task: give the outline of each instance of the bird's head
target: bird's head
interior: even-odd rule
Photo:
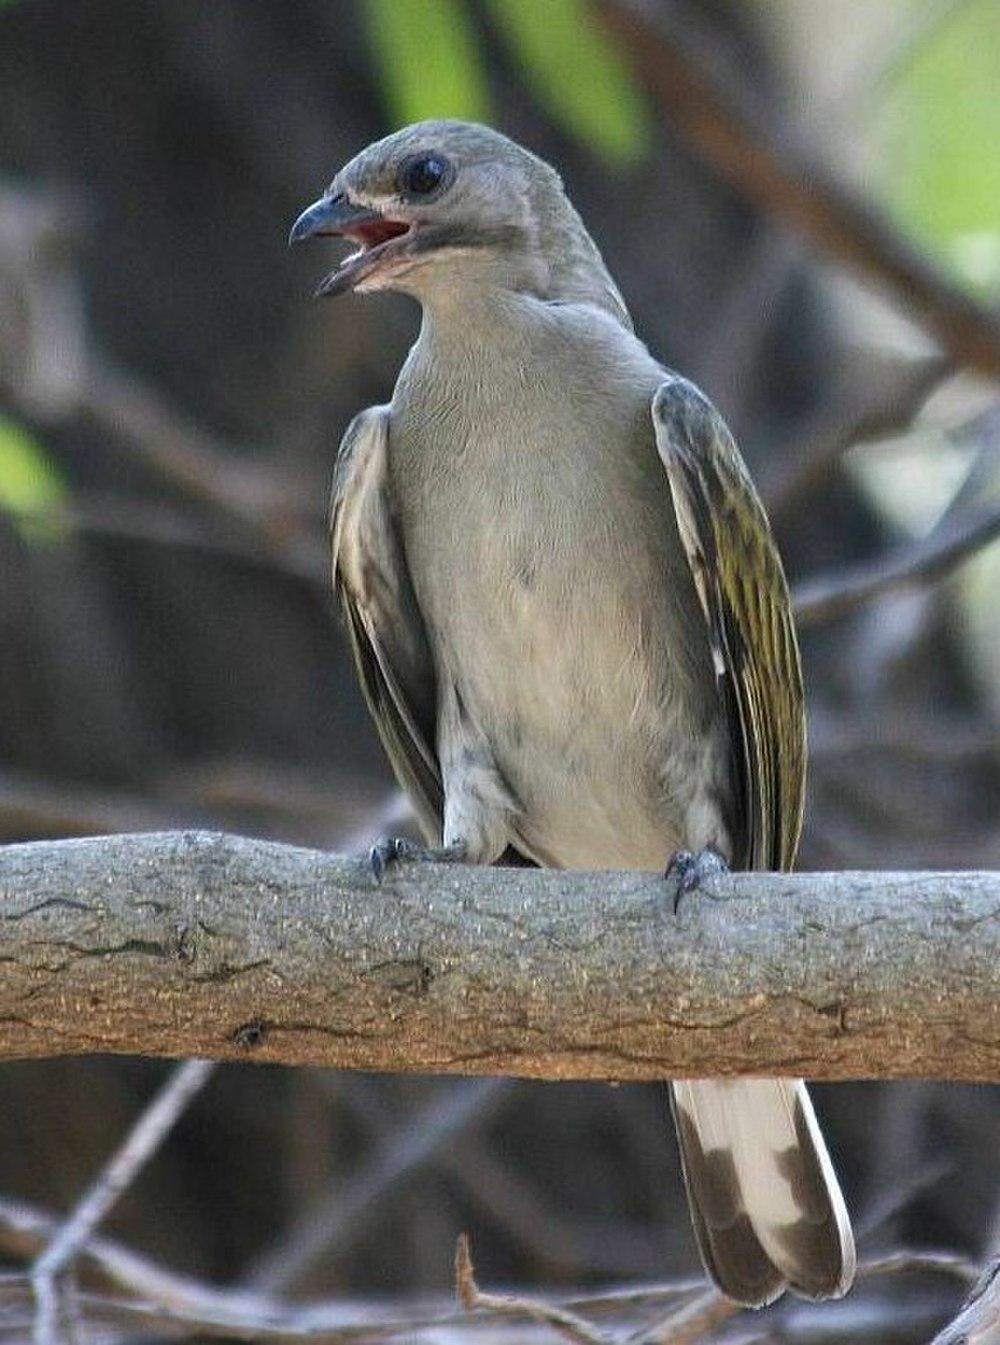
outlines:
[[[593,290],[614,294],[616,308],[624,309],[594,245],[563,190],[559,176],[548,164],[491,128],[464,122],[439,120],[413,124],[364,149],[337,173],[324,195],[302,213],[291,229],[290,243],[321,235],[343,237],[360,245],[321,282],[318,295],[335,295],[351,290],[399,289],[426,301],[461,290],[464,282],[524,291],[546,298],[593,298]]]

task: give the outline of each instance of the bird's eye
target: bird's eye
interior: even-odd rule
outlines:
[[[400,186],[406,194],[416,196],[427,196],[437,191],[450,179],[451,169],[447,160],[436,154],[421,154],[411,159],[404,164],[400,172]]]

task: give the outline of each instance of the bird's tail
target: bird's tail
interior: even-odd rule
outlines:
[[[839,1297],[852,1286],[856,1262],[854,1243],[846,1207],[804,1083],[796,1080],[733,1079],[673,1082],[671,1095],[692,1219],[705,1267],[725,1294],[746,1306],[764,1306],[788,1288],[807,1298]]]

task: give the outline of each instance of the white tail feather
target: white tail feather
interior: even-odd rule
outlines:
[[[853,1280],[856,1262],[853,1238],[846,1208],[805,1084],[795,1080],[738,1079],[683,1081],[673,1085],[684,1154],[686,1179],[704,1257],[716,1274],[727,1257],[726,1241],[744,1213],[761,1250],[784,1283],[771,1285],[766,1299],[774,1298],[785,1284],[809,1295],[838,1296],[846,1292]],[[733,1214],[730,1222],[697,1207],[705,1173],[714,1160],[718,1173],[710,1180],[717,1191],[722,1172]],[[694,1142],[684,1140],[685,1125],[689,1126]],[[802,1237],[791,1234],[798,1227]]]

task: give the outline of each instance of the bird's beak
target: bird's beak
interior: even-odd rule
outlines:
[[[307,208],[293,224],[289,237],[289,245],[317,236],[345,236],[361,244],[359,250],[348,257],[322,281],[316,292],[317,297],[343,293],[367,282],[376,272],[390,269],[394,260],[398,263],[411,227],[409,222],[391,219],[370,208],[351,203],[344,192],[333,196],[326,196]]]
[[[305,209],[292,226],[288,241],[290,246],[316,236],[340,236],[374,223],[379,219],[377,213],[366,207],[358,206],[350,202],[344,192],[333,196],[325,196]]]

